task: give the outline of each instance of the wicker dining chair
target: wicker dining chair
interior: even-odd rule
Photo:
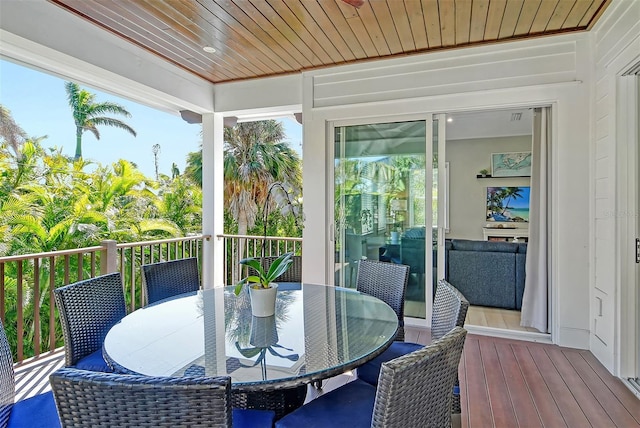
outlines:
[[[292,263],[290,265],[287,271],[285,272],[279,277],[275,280],[282,282],[287,282],[298,283],[302,282],[302,257],[294,255],[291,258]],[[263,268],[269,267],[279,256],[266,256],[259,259]]]
[[[439,280],[433,304],[431,335],[431,340],[437,340],[456,327],[464,327],[469,302],[459,291],[445,280]],[[408,342],[394,342],[389,348],[380,355],[357,369],[358,377],[362,380],[372,385],[377,385],[381,364],[419,349],[424,345]],[[454,413],[460,413],[459,383],[456,376],[454,392],[454,401],[452,409]]]
[[[357,290],[361,292],[377,298],[388,304],[395,312],[398,318],[399,326],[395,341],[404,341],[404,307],[406,290],[409,277],[410,266],[404,265],[365,259],[358,262],[358,271],[356,283]]]
[[[382,428],[427,427],[451,427],[451,410],[452,396],[451,391],[455,382],[462,351],[467,331],[457,326],[453,330],[431,344],[387,362],[383,363],[377,387],[358,379],[320,396],[276,422],[276,428],[310,427],[326,427],[347,426],[353,428],[367,427]]]
[[[62,368],[53,373],[49,378],[62,424],[65,428],[101,426],[108,427],[257,427],[272,427],[275,416],[273,411],[232,409],[230,396],[231,388],[231,377],[156,377],[93,372],[69,368]]]
[[[105,361],[102,355],[102,346],[109,329],[126,315],[126,306],[120,272],[116,272],[81,281],[58,288],[53,291],[60,318],[65,345],[65,365],[87,370],[102,371],[112,371]]]
[[[22,427],[27,428],[39,427],[44,428],[48,427],[59,428],[60,424],[55,405],[53,396],[51,392],[41,394],[22,400],[15,402],[15,378],[12,355],[9,343],[2,323],[0,323],[0,428],[15,428]]]
[[[468,300],[452,285],[443,279],[438,282],[432,310],[431,336],[433,340],[438,339],[447,333],[456,326],[460,327],[464,327],[469,304]]]
[[[199,290],[201,284],[197,261],[197,257],[188,258],[150,264],[141,266],[143,282],[147,298],[147,304],[151,304],[164,299],[185,293]]]

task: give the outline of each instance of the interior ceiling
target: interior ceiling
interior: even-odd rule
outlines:
[[[345,157],[386,157],[390,153],[397,154],[412,154],[424,152],[425,138],[425,121],[408,121],[348,126],[337,128],[335,143],[339,144],[342,139],[340,133],[344,131]],[[518,108],[514,109],[477,111],[446,114],[446,141],[522,136],[531,136],[533,124],[533,108]]]
[[[590,29],[611,0],[161,0],[48,0],[71,12],[211,82],[216,83],[285,74],[340,64],[482,44],[501,42]],[[214,53],[204,52],[204,46],[216,49]]]
[[[516,109],[492,110],[447,114],[448,121],[446,125],[446,137],[447,141],[469,139],[502,137],[531,135],[533,124],[533,108],[518,108]]]

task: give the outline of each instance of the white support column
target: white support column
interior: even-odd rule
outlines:
[[[223,126],[223,115],[214,113],[202,115],[202,122],[203,142],[202,149],[202,188],[203,192],[202,211],[202,234],[211,235],[211,239],[203,243],[203,269],[202,278],[204,288],[211,288],[225,285],[223,272],[225,259],[223,245],[223,241],[215,236],[222,234],[224,225],[223,214],[223,141],[224,137]]]

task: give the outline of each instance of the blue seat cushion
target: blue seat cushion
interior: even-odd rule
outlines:
[[[352,428],[365,427],[370,428],[376,393],[376,387],[357,379],[339,388],[322,395],[290,413],[276,422],[276,428],[292,428],[347,427]]]
[[[52,392],[48,392],[23,400],[19,401],[13,406],[8,423],[7,428],[57,428],[61,427]]]
[[[358,378],[371,385],[376,386],[378,381],[379,374],[382,363],[386,362],[401,356],[412,352],[423,347],[423,345],[407,342],[396,341],[386,350],[378,356],[357,369]]]
[[[251,428],[253,427],[258,428],[264,427],[267,428],[272,428],[275,418],[275,412],[266,410],[238,409],[233,409],[232,412],[233,428]]]
[[[74,366],[75,368],[89,371],[102,372],[114,372],[107,364],[103,357],[101,348],[96,351],[79,360]]]

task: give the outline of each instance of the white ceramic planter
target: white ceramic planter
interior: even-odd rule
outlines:
[[[249,287],[252,315],[258,317],[267,317],[275,315],[275,306],[278,284],[274,283],[270,283],[270,288],[257,288]]]

